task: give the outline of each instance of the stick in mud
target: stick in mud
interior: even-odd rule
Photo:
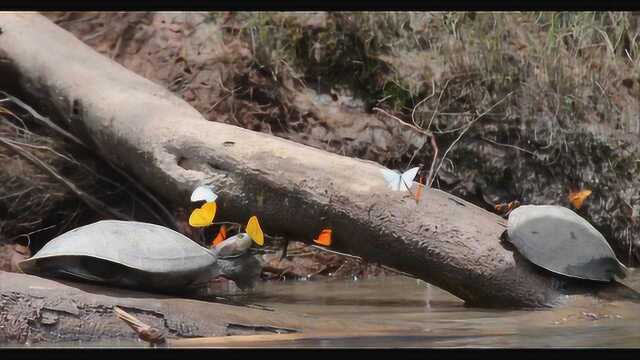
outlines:
[[[114,310],[119,319],[124,321],[138,334],[139,338],[147,342],[152,346],[171,347],[227,347],[236,345],[245,346],[254,346],[268,344],[306,340],[344,339],[353,338],[394,336],[388,333],[376,331],[372,332],[368,331],[354,334],[353,332],[323,332],[301,333],[296,332],[290,333],[270,334],[222,336],[189,338],[185,339],[166,339],[165,334],[159,330],[148,325],[116,306]],[[482,336],[497,336],[512,335],[512,333],[506,332],[494,334],[485,334]]]
[[[146,324],[134,316],[128,313],[115,305],[114,311],[119,319],[123,320],[129,327],[134,330],[140,339],[147,342],[152,346],[157,345],[161,345],[166,344],[165,334],[161,331]]]

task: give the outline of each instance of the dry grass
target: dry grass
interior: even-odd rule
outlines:
[[[64,187],[39,170],[36,166],[4,147],[0,147],[0,160],[3,170],[0,174],[0,181],[3,185],[0,189],[0,232],[7,240],[23,233],[27,233],[45,225],[46,219],[49,215],[59,210],[59,204],[72,201],[72,197]],[[33,153],[45,163],[58,168],[62,167],[65,163],[54,153],[62,151],[63,143],[57,143],[50,137],[42,136],[26,130],[8,119],[17,120],[5,112],[0,115],[0,137],[13,141],[24,143],[34,146]]]
[[[0,216],[0,242],[17,242],[26,244],[30,242],[33,250],[37,250],[50,238],[71,229],[103,218],[124,219],[145,218],[149,221],[163,223],[163,219],[155,211],[149,211],[149,199],[139,192],[127,177],[123,177],[98,158],[88,153],[88,149],[69,139],[75,139],[72,135],[62,136],[66,132],[51,123],[22,101],[3,92],[0,96],[0,160],[3,170],[0,174]]]

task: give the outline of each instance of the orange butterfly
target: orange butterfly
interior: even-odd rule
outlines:
[[[584,189],[579,191],[576,189],[571,189],[568,198],[569,202],[577,209],[580,209],[588,196],[591,195],[592,191],[588,189]]]
[[[214,238],[212,242],[212,246],[215,246],[225,240],[227,237],[226,225],[222,224],[219,231],[215,238]]]
[[[497,213],[501,214],[505,214],[509,212],[519,206],[520,204],[518,200],[516,200],[506,203],[497,203],[494,208]]]
[[[313,240],[316,243],[325,246],[330,246],[332,242],[332,230],[330,229],[323,229],[318,236],[318,238]]]

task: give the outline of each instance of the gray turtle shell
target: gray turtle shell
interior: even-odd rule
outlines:
[[[626,274],[626,268],[617,259],[612,249],[602,234],[583,218],[568,208],[550,205],[525,205],[514,209],[509,216],[507,229],[509,241],[514,244],[520,253],[534,264],[556,273],[567,276],[576,278],[607,282],[614,280],[614,274],[624,278]]]
[[[129,221],[106,220],[80,227],[63,234],[51,240],[32,258],[23,261],[18,265],[26,273],[37,275],[61,275],[115,284],[130,287],[160,289],[179,288],[189,285],[202,276],[208,275],[217,259],[216,255],[183,235],[168,228],[153,224]]]

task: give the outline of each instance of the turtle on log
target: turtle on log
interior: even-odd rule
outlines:
[[[561,206],[549,205],[526,205],[515,208],[509,215],[507,229],[508,241],[512,243],[523,256],[536,265],[555,273],[574,278],[603,282],[610,282],[615,280],[615,276],[622,278],[626,277],[627,269],[616,257],[611,247],[602,234],[587,221],[570,209]]]
[[[179,292],[190,286],[218,276],[223,276],[232,280],[242,289],[251,288],[261,272],[262,263],[248,252],[232,258],[219,258],[217,250],[210,251],[180,233],[159,225],[130,221],[104,220],[74,229],[51,240],[34,256],[19,263],[20,269],[27,274],[88,280],[131,288],[167,292]]]

